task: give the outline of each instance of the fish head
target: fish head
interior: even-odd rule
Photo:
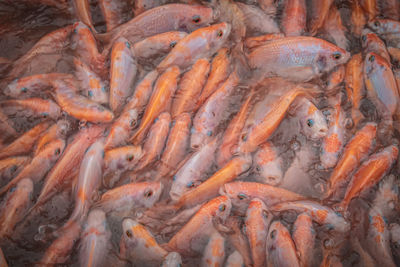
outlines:
[[[153,206],[159,199],[161,195],[163,188],[163,186],[161,182],[148,182],[144,188],[143,191],[143,196],[140,200],[141,203],[144,207],[149,208]]]
[[[179,179],[179,177],[175,176],[173,178],[173,182],[171,186],[171,189],[169,194],[172,200],[176,201],[180,199],[182,195],[193,189],[199,185],[202,182],[197,180],[191,179]]]
[[[254,218],[254,219],[258,220],[258,218],[261,214],[263,221],[263,222],[267,229],[274,216],[271,211],[270,211],[262,200],[258,198],[253,198],[250,203],[246,212],[246,223],[247,223]]]
[[[260,182],[275,186],[279,185],[282,181],[283,177],[282,166],[282,160],[276,153],[273,148],[269,144],[266,148],[264,144],[261,149],[257,151],[254,156],[253,165],[254,170],[257,176],[256,180]]]
[[[51,160],[51,162],[55,162],[62,154],[64,150],[66,143],[64,139],[57,139],[53,141],[46,146],[44,152]]]
[[[145,227],[136,221],[130,218],[125,218],[122,222],[122,231],[123,229],[122,236],[122,241],[123,239],[126,247],[126,248],[130,249],[134,249],[135,246],[139,245],[140,239],[146,239],[146,237],[140,235],[143,233],[143,230],[146,231]]]
[[[87,228],[95,228],[100,232],[104,232],[107,230],[106,219],[106,215],[104,211],[100,209],[95,209],[89,212],[86,223],[86,225]]]
[[[322,54],[317,57],[316,63],[316,67],[319,73],[322,73],[329,72],[335,68],[337,66],[344,64],[350,59],[351,55],[350,53],[343,49],[339,47],[331,45],[333,46],[328,49],[327,48],[327,52]]]
[[[182,12],[182,18],[179,23],[180,29],[185,29],[191,32],[197,29],[210,25],[213,21],[214,20],[213,16],[213,12],[212,8],[207,7],[203,6],[193,5],[188,8],[183,14]]]
[[[223,22],[224,23],[215,24],[209,27],[209,31],[208,32],[209,36],[210,46],[214,48],[219,48],[225,43],[229,36],[231,32],[231,26],[229,23]]]
[[[248,193],[245,186],[240,182],[231,182],[233,183],[228,183],[221,187],[219,193],[230,198],[233,206],[241,213],[245,213],[246,210],[251,200],[251,195],[250,197]]]
[[[229,217],[232,207],[232,203],[230,198],[226,196],[220,196],[211,200],[202,207],[209,206],[213,216],[213,218],[217,218],[220,222],[225,222],[228,217]]]
[[[301,107],[301,108],[297,114],[302,130],[306,137],[313,140],[322,138],[326,136],[328,129],[327,123],[323,114],[311,101],[305,99],[305,105]]]
[[[384,43],[383,42],[377,35],[377,34],[370,32],[366,32],[366,33],[362,35],[361,40],[362,48],[365,49],[368,47],[374,47],[380,43]]]
[[[289,232],[287,228],[280,222],[278,221],[274,221],[270,225],[267,237],[267,253],[271,253],[275,250],[283,249],[282,248],[287,242],[292,243],[291,237]]]
[[[29,88],[30,88],[28,83],[29,83],[28,79],[24,78],[20,78],[22,79],[16,79],[7,85],[3,92],[4,92],[4,94],[11,97],[16,98],[20,96],[28,95],[29,93]]]
[[[367,23],[367,27],[374,31],[375,32],[379,34],[383,33],[385,29],[386,24],[384,20],[380,19],[375,19]]]
[[[141,159],[144,154],[142,149],[141,146],[130,146],[124,151],[125,156],[124,154],[125,161],[127,165],[132,167],[136,166],[137,162]]]

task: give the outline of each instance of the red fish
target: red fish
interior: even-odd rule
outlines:
[[[33,117],[42,117],[46,118],[49,117],[53,119],[58,119],[61,115],[61,111],[59,106],[51,100],[47,99],[35,98],[29,98],[27,99],[23,99],[5,100],[0,102],[0,106],[4,112],[8,115],[20,116],[24,116],[29,117],[33,115]]]
[[[293,226],[293,232],[292,237],[299,255],[300,262],[301,266],[311,266],[312,261],[313,257],[314,247],[315,243],[316,233],[312,223],[312,219],[307,213],[302,213],[298,215],[296,220]]]
[[[272,40],[279,39],[284,37],[286,36],[282,33],[274,33],[270,34],[267,34],[259,36],[251,37],[247,37],[244,41],[244,45],[250,50],[251,50],[259,46],[261,46]]]
[[[304,0],[288,0],[285,5],[284,13],[284,17],[282,20],[282,25],[283,31],[286,36],[298,36],[302,35],[305,31],[307,14],[306,9],[306,4]]]
[[[36,144],[35,150],[34,153],[35,156],[44,149],[48,145],[53,141],[56,140],[66,139],[67,134],[71,131],[71,127],[70,123],[66,120],[59,120],[58,122],[49,128],[48,129],[39,139]]]

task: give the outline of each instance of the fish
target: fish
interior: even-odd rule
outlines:
[[[239,175],[247,171],[250,167],[252,163],[251,155],[241,155],[231,159],[227,164],[216,172],[204,182],[192,190],[189,191],[181,196],[175,205],[175,206],[179,208],[183,207],[189,207],[203,202],[217,195],[219,190],[221,186],[236,179]]]
[[[246,33],[254,35],[254,33],[260,34],[271,33],[279,33],[279,28],[277,24],[272,17],[267,15],[263,10],[253,5],[247,5],[241,2],[237,2],[238,7],[242,11],[244,18],[244,23],[246,27]]]
[[[38,124],[20,136],[11,143],[4,147],[0,149],[0,159],[2,159],[13,156],[16,156],[29,153],[40,136],[43,133],[48,129],[50,125],[50,121],[45,121]]]
[[[331,73],[330,73],[326,83],[326,87],[325,89],[328,95],[329,94],[335,94],[344,80],[345,76],[345,72],[346,68],[344,65],[340,65],[336,67],[335,67]]]
[[[396,145],[390,145],[381,151],[374,154],[358,168],[347,188],[345,195],[338,208],[343,211],[346,211],[352,199],[358,197],[361,193],[370,188],[379,182],[388,171],[390,171],[391,167],[396,160],[398,155],[398,149]]]
[[[71,47],[77,57],[92,70],[98,75],[102,78],[105,78],[107,71],[105,63],[106,59],[104,55],[100,53],[98,49],[96,40],[93,34],[95,31],[93,27],[86,23],[80,21],[73,24],[73,32],[71,35]],[[87,2],[87,0],[75,0],[82,2]]]
[[[400,262],[399,261],[399,255],[400,235],[400,225],[396,223],[391,223],[389,226],[390,233],[390,237],[392,252],[396,263]]]
[[[357,131],[353,137],[345,146],[342,155],[333,171],[330,176],[326,192],[324,196],[324,200],[330,198],[344,185],[351,179],[350,175],[368,155],[374,144],[374,141],[376,137],[377,125],[374,123],[366,123],[364,127]]]
[[[362,33],[362,31],[367,22],[367,18],[365,17],[365,13],[360,3],[360,0],[354,0],[356,1],[352,1],[351,8],[351,31],[356,37],[360,37]]]
[[[284,37],[286,36],[282,33],[271,33],[273,34],[268,34],[252,37],[247,37],[244,41],[244,46],[251,50],[259,46],[261,46],[269,42],[269,41],[279,39]]]
[[[225,267],[240,267],[245,266],[244,263],[243,258],[240,253],[236,250],[230,254],[227,258],[225,265]]]
[[[266,260],[266,244],[265,240],[267,239],[268,229],[271,223],[273,218],[272,214],[263,202],[263,201],[257,198],[253,198],[250,202],[248,208],[246,212],[245,227],[245,232],[249,241],[253,262],[254,267],[261,266],[265,266]]]
[[[140,81],[136,87],[132,97],[130,101],[127,103],[126,108],[130,108],[137,107],[138,109],[138,113],[141,114],[143,113],[148,102],[149,101],[153,91],[153,85],[157,78],[158,78],[158,74],[156,70],[147,73],[145,77]],[[134,101],[138,101],[138,103],[134,103]],[[134,104],[133,106],[131,105]]]
[[[210,237],[208,242],[204,250],[200,266],[206,267],[207,266],[222,266],[223,263],[225,259],[225,238],[217,231],[215,231]]]
[[[136,166],[136,165],[143,156],[143,152],[141,146],[123,146],[112,149],[105,151],[104,161],[103,182],[105,184],[110,188],[118,181],[122,173],[128,170],[133,170]]]
[[[378,14],[377,2],[379,1],[373,0],[362,0],[360,1],[362,8],[363,6],[364,11],[367,15],[368,19],[368,21],[370,21],[376,18]]]
[[[57,73],[49,73],[47,74],[39,74],[18,78],[9,83],[4,90],[4,94],[13,98],[23,99],[37,96],[45,92],[53,87],[53,81],[60,79],[65,80],[72,81],[76,78],[71,74]]]
[[[131,44],[125,38],[121,37],[115,41],[113,45],[111,54],[110,71],[110,100],[109,98],[110,107],[114,113],[119,113],[124,105],[126,100],[132,93],[133,85],[135,81],[136,76],[138,67],[136,62],[135,57],[131,50]]]
[[[178,86],[179,88],[175,93],[171,108],[171,114],[172,118],[176,118],[179,115],[185,112],[192,113],[194,109],[196,102],[200,95],[202,89],[207,80],[210,65],[207,59],[198,59],[193,65],[191,69],[184,74],[181,79]]]
[[[0,224],[0,240],[4,241],[4,238],[11,238],[14,234],[14,229],[17,223],[21,221],[24,217],[26,212],[29,208],[31,204],[33,191],[33,182],[28,178],[20,180],[17,184],[16,187],[7,194],[1,207]]]
[[[292,237],[299,255],[300,265],[303,266],[311,266],[313,258],[315,241],[316,237],[316,233],[312,223],[312,218],[306,213],[302,213],[297,216],[296,220],[293,225],[293,232]]]
[[[357,127],[359,123],[365,116],[360,112],[361,100],[365,95],[365,91],[363,73],[363,59],[361,53],[357,54],[353,55],[346,65],[345,78],[344,77],[345,83],[345,89],[347,94],[347,98],[351,105],[351,115],[354,127]]]
[[[375,32],[385,41],[388,46],[391,46],[396,48],[400,48],[399,42],[400,38],[400,24],[398,21],[387,19],[380,19],[378,18],[368,22],[367,26]]]
[[[400,62],[400,49],[398,48],[391,47],[387,47],[387,50],[392,60],[392,61],[396,62]]]
[[[111,31],[118,26],[124,22],[123,13],[124,9],[128,7],[127,6],[125,2],[120,0],[102,0],[98,2],[98,3],[101,9],[106,25],[107,32]]]
[[[345,133],[344,125],[345,121],[345,115],[343,112],[341,105],[341,95],[334,100],[334,112],[332,115],[329,125],[328,133],[323,140],[321,150],[320,159],[321,163],[324,168],[333,168],[337,163],[340,157],[343,148],[345,143],[344,135]]]
[[[175,252],[172,252],[168,253],[163,262],[161,266],[162,267],[178,267],[182,265],[182,259],[179,253]]]
[[[220,194],[228,196],[232,201],[233,206],[240,211],[244,211],[246,210],[251,199],[257,198],[263,201],[267,207],[274,205],[281,202],[293,201],[305,199],[303,196],[287,190],[282,188],[276,187],[270,185],[253,182],[247,182],[237,181],[224,184],[220,190]]]
[[[47,99],[37,98],[28,98],[26,99],[15,99],[0,101],[0,106],[5,114],[12,116],[18,116],[33,117],[58,119],[61,115],[61,110],[59,106],[51,100]]]
[[[78,94],[77,94],[73,84],[61,80],[57,80],[52,83],[54,83],[55,91],[54,96],[57,103],[61,108],[63,110],[70,115],[80,120],[96,123],[102,122],[105,123],[110,122],[114,119],[114,115],[112,112],[101,105]]]
[[[74,56],[75,74],[80,83],[80,87],[83,91],[83,95],[87,96],[89,99],[100,104],[108,104],[109,95],[108,92],[108,87],[104,81],[84,63],[78,58]]]
[[[389,220],[393,220],[396,215],[399,208],[400,200],[398,195],[399,189],[393,174],[385,177],[380,183],[374,199],[372,203],[372,209],[378,210],[381,215]]]
[[[58,264],[64,264],[69,258],[72,250],[74,246],[79,239],[81,230],[81,226],[76,222],[70,224],[68,228],[64,228],[59,237],[54,240],[51,244],[46,250],[39,263],[38,266],[54,266]]]
[[[168,137],[171,121],[171,117],[168,112],[164,112],[159,115],[151,127],[148,134],[147,138],[144,143],[143,148],[143,157],[139,161],[136,167],[136,171],[142,170],[147,166],[155,161],[160,158],[161,155]]]
[[[107,224],[106,215],[104,211],[97,209],[93,209],[95,210],[91,210],[87,217],[86,224],[82,232],[80,240],[79,261],[80,266],[94,267],[95,266],[106,266],[108,265],[110,249],[111,249],[111,232]]]
[[[177,167],[184,159],[187,153],[189,145],[191,118],[188,113],[180,113],[172,123],[171,129],[159,162],[158,173],[158,177],[163,177],[172,175],[176,171]]]
[[[240,138],[239,146],[238,147],[238,151],[243,153],[254,152],[258,147],[261,144],[268,140],[268,139],[278,127],[280,123],[283,119],[288,109],[295,99],[299,96],[306,94],[306,90],[300,87],[296,87],[283,95],[272,104],[270,111],[263,116],[259,123],[253,125],[253,124],[245,123],[247,124],[243,129]]]
[[[295,115],[298,119],[301,127],[302,132],[306,135],[306,137],[312,140],[315,140],[323,138],[327,135],[328,129],[327,123],[325,118],[323,114],[315,105],[315,104],[305,97],[301,97],[296,100],[297,102],[295,105]]]
[[[175,47],[178,42],[183,38],[187,36],[187,32],[175,31],[170,31],[168,32],[162,33],[151,36],[133,44],[132,49],[135,56],[138,60],[147,63],[155,58],[159,58],[165,55],[170,52],[173,47]]]
[[[254,96],[254,92],[252,89],[241,106],[240,110],[238,112],[229,123],[225,130],[217,157],[217,164],[221,167],[227,163],[234,155],[238,145],[240,136],[251,107],[251,102]]]
[[[158,182],[142,182],[140,183],[131,183],[116,187],[105,192],[101,197],[101,198],[94,206],[99,208],[107,213],[119,211],[130,211],[134,208],[144,207],[149,208],[151,207],[159,200],[163,187],[162,183]]]
[[[4,194],[10,190],[22,180],[26,178],[30,178],[34,184],[43,179],[46,174],[53,166],[57,161],[62,154],[65,146],[65,141],[62,139],[59,140],[54,140],[49,144],[37,155],[31,159],[33,160],[23,168],[19,174],[14,177],[11,181],[0,189],[0,195]]]
[[[123,243],[123,252],[125,249],[125,257],[130,260],[135,264],[142,266],[152,266],[161,264],[163,258],[167,256],[168,252],[159,245],[152,234],[142,225],[136,221],[130,218],[127,218],[122,221],[122,227],[123,231],[121,239],[121,243]]]
[[[328,15],[325,20],[323,27],[324,30],[330,37],[337,46],[345,50],[348,50],[350,44],[349,41],[346,36],[347,30],[342,21],[340,12],[339,11],[334,4],[329,8],[329,12]]]
[[[288,230],[280,221],[275,221],[270,225],[266,243],[267,266],[300,266],[300,262],[297,254],[295,245],[292,239]]]
[[[75,135],[70,143],[66,147],[61,157],[53,167],[46,177],[40,193],[34,206],[30,209],[29,213],[41,206],[49,200],[56,194],[61,191],[70,186],[74,177],[78,174],[78,169],[75,167],[79,166],[83,158],[87,148],[91,146],[101,135],[104,128],[94,125],[82,129]]]
[[[70,131],[71,129],[71,125],[69,121],[61,119],[62,120],[59,120],[45,131],[40,137],[35,145],[34,153],[35,157],[38,154],[49,145],[52,141],[57,140],[66,139],[67,135]]]
[[[84,155],[80,165],[77,183],[76,184],[73,190],[73,197],[75,201],[74,209],[66,224],[67,226],[71,221],[80,223],[84,222],[91,206],[98,196],[98,192],[102,184],[103,165],[105,154],[103,140],[99,139],[92,144],[87,150]]]
[[[154,88],[142,118],[141,123],[135,134],[128,140],[136,145],[142,142],[146,135],[148,130],[153,122],[161,113],[170,109],[172,98],[177,88],[177,84],[180,73],[180,68],[173,66],[165,71],[158,79],[154,86]]]
[[[364,54],[372,53],[372,52],[382,57],[389,63],[391,62],[389,53],[385,44],[378,36],[377,34],[371,32],[367,32],[361,36],[361,42]]]
[[[91,14],[90,5],[89,0],[74,0],[73,3],[76,15],[79,21],[80,21],[86,25],[94,32],[96,32],[96,30],[93,25],[93,22]]]
[[[195,253],[202,253],[215,229],[213,226],[213,221],[218,220],[224,223],[231,211],[231,202],[229,198],[225,196],[220,196],[210,200],[202,206],[198,212],[171,238],[167,244],[168,250],[175,251],[183,255],[189,255]]]
[[[255,48],[247,55],[249,67],[254,70],[253,79],[269,77],[280,76],[289,80],[303,82],[308,81],[322,74],[331,70],[336,66],[346,63],[350,57],[350,53],[341,48],[322,39],[304,36],[295,36],[293,37],[288,37],[272,40],[265,44]]]
[[[170,52],[160,63],[157,67],[158,73],[162,72],[171,66],[176,65],[181,69],[185,69],[197,60],[201,58],[206,58],[211,56],[223,46],[227,40],[231,30],[231,25],[224,22],[222,23],[216,24],[196,30],[180,40],[173,48]]]
[[[259,148],[256,152],[253,157],[253,166],[257,175],[255,178],[256,181],[264,184],[268,184],[274,186],[278,186],[282,182],[283,176],[283,172],[282,168],[283,164],[282,158],[278,155],[277,150],[272,143],[267,141],[259,147]]]
[[[282,19],[281,26],[285,36],[302,36],[306,29],[306,21],[307,15],[306,4],[304,0],[288,0],[285,5],[283,13],[283,17]]]
[[[197,149],[202,146],[206,143],[210,141],[217,133],[216,132],[217,127],[226,120],[229,115],[228,108],[231,101],[231,96],[233,91],[240,81],[240,79],[237,73],[233,72],[228,78],[206,101],[203,105],[197,112],[193,120],[193,126],[191,132],[191,137],[190,144],[193,149]]]
[[[318,32],[323,26],[329,15],[329,13],[330,9],[333,4],[333,0],[324,1],[322,2],[317,0],[313,0],[311,4],[311,10],[310,19],[308,27],[311,36],[315,36]]]
[[[207,80],[205,84],[197,101],[196,110],[201,107],[211,94],[213,94],[222,84],[228,77],[230,70],[230,61],[228,56],[228,52],[229,52],[228,48],[220,48],[216,53],[216,54],[212,60],[209,75]]]
[[[139,1],[135,1],[133,11],[134,11],[134,15],[137,16],[146,11],[153,8],[166,4],[169,1],[163,0],[137,0]]]
[[[218,149],[219,141],[217,136],[208,143],[203,146],[198,150],[193,153],[178,170],[173,177],[173,180],[169,194],[172,200],[179,200],[180,197],[191,189],[198,186],[199,184],[207,178],[207,174],[213,165],[215,160],[215,153]]]
[[[31,157],[27,156],[12,156],[14,157],[10,157],[0,160],[0,175],[2,183],[1,184],[2,186],[6,183],[12,178],[18,175],[31,160]]]
[[[270,207],[270,210],[274,213],[278,213],[291,210],[300,213],[306,213],[316,222],[321,225],[325,225],[329,230],[333,230],[340,233],[347,233],[350,229],[350,224],[341,214],[336,212],[328,206],[324,206],[315,201],[307,200],[298,200],[300,201],[282,202]]]
[[[190,32],[194,30],[210,24],[213,20],[213,11],[211,8],[197,5],[177,4],[168,4],[153,8],[144,12],[125,23],[115,28],[111,31],[105,34],[97,34],[97,38],[104,42],[111,44],[120,37],[124,37],[132,43],[134,43],[147,37],[170,31],[181,31]]]

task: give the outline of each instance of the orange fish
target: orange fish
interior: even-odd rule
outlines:
[[[146,135],[148,130],[153,122],[161,113],[170,109],[172,98],[174,94],[177,87],[178,77],[180,75],[180,71],[178,67],[174,66],[165,71],[158,79],[154,87],[152,94],[148,103],[144,114],[141,121],[139,128],[130,140],[136,145],[142,142],[142,141]]]
[[[347,95],[348,100],[352,105],[351,114],[354,126],[356,127],[359,123],[364,117],[360,110],[361,101],[365,94],[364,82],[363,73],[363,66],[362,68],[363,59],[361,53],[359,53],[352,56],[352,57],[349,61],[346,66],[345,79],[345,87]]]
[[[300,87],[296,87],[280,97],[276,102],[271,108],[269,112],[265,115],[263,119],[260,123],[242,131],[241,138],[239,145],[239,151],[245,153],[252,152],[256,150],[258,146],[267,140],[273,133],[279,125],[285,116],[288,109],[292,103],[298,96],[306,94],[306,90]]]
[[[53,141],[57,139],[66,139],[66,137],[71,127],[70,123],[66,120],[59,120],[59,121],[48,129],[38,140],[35,147],[34,154],[35,156],[40,152],[49,144]]]
[[[205,203],[195,215],[172,237],[168,243],[168,250],[175,251],[185,255],[190,254],[203,252],[211,235],[214,233],[215,229],[212,224],[215,220],[225,221],[229,215],[231,210],[231,202],[229,198],[225,196],[219,196]]]
[[[65,228],[61,231],[60,236],[51,243],[51,244],[46,250],[38,265],[39,266],[47,267],[51,266],[55,266],[59,264],[65,264],[69,258],[73,248],[75,244],[78,240],[80,235],[81,228],[78,223],[70,223],[69,227]]]
[[[208,242],[204,250],[202,259],[201,260],[201,266],[216,266],[214,267],[222,266],[223,263],[225,258],[225,238],[217,231],[215,231],[210,237]]]
[[[268,141],[262,144],[253,157],[253,165],[257,174],[255,180],[261,183],[267,184],[275,186],[279,185],[282,181],[283,177],[283,173],[282,169],[283,163],[282,158],[278,154],[276,149],[273,144]]]
[[[62,109],[70,115],[80,120],[96,123],[101,122],[105,123],[110,122],[114,119],[114,114],[109,110],[97,103],[82,96],[77,94],[73,84],[65,81],[58,80],[54,81],[55,90],[55,94],[54,96],[56,101]]]
[[[390,171],[391,167],[396,160],[398,155],[398,149],[396,145],[392,145],[387,147],[380,152],[374,154],[366,161],[362,164],[354,175],[350,183],[347,188],[344,198],[340,204],[341,211],[346,211],[352,199],[357,197],[363,192],[369,189],[378,183],[388,171]]]
[[[171,117],[168,111],[160,114],[151,127],[148,135],[143,146],[143,156],[140,160],[137,165],[136,170],[137,171],[141,170],[147,166],[152,163],[160,157],[165,145],[168,135],[171,121]]]
[[[246,212],[245,226],[247,238],[248,238],[252,255],[253,263],[254,267],[260,267],[265,266],[266,258],[265,252],[266,250],[266,241],[269,226],[273,218],[273,216],[267,208],[263,201],[257,198],[253,198],[250,203]]]
[[[53,141],[44,148],[41,152],[37,154],[27,166],[16,176],[6,185],[0,189],[0,195],[2,195],[11,189],[20,181],[25,178],[31,178],[32,182],[36,183],[43,179],[45,175],[53,166],[58,159],[62,155],[65,145],[65,141],[62,139]]]
[[[306,6],[305,0],[287,0],[285,6],[283,13],[284,15],[281,23],[285,36],[298,36],[302,35],[305,31],[306,25],[306,19],[307,15]]]
[[[31,160],[31,158],[27,156],[17,156],[13,157],[10,157],[0,160],[0,173],[1,181],[2,181],[1,185],[3,185],[18,174]]]
[[[351,5],[351,31],[356,37],[360,37],[365,25],[367,21],[363,10],[360,4],[360,0],[354,0]]]
[[[274,221],[270,226],[266,243],[267,243],[266,253],[267,255],[267,266],[285,266],[300,267],[300,263],[294,242],[293,241],[287,228],[279,221]]]
[[[115,41],[113,45],[111,54],[110,71],[110,106],[113,112],[119,113],[124,105],[126,100],[132,93],[132,88],[136,77],[137,71],[137,64],[135,60],[134,56],[131,51],[131,45],[126,39],[121,37]]]
[[[74,0],[73,3],[78,20],[81,21],[89,27],[93,32],[97,32],[96,31],[93,25],[93,21],[92,19],[91,12],[89,4],[89,0]]]
[[[239,142],[240,133],[241,133],[248,115],[251,104],[251,100],[253,99],[253,95],[254,91],[252,90],[249,94],[244,102],[241,107],[239,111],[233,118],[228,125],[225,131],[220,148],[218,154],[217,161],[219,166],[221,167],[227,163],[231,159],[234,154],[236,149]]]
[[[31,211],[40,206],[52,198],[57,193],[67,188],[71,185],[72,180],[78,172],[77,166],[79,166],[84,156],[86,149],[103,133],[103,128],[94,125],[87,128],[81,129],[74,137],[72,142],[68,144],[64,152],[53,168],[51,170],[47,176],[40,193],[35,204],[30,211]]]
[[[270,185],[252,182],[243,182],[239,181],[237,182],[226,183],[220,190],[220,193],[227,196],[231,198],[233,204],[238,210],[242,212],[246,210],[250,201],[254,198],[258,198],[264,202],[268,207],[281,202],[290,201],[300,200],[306,198],[295,193],[282,188],[276,187]]]
[[[133,220],[129,218],[127,218],[122,221],[122,226],[123,232],[120,243],[123,248],[120,251],[120,255],[124,258],[131,260],[135,265],[150,265],[160,265],[163,259],[168,253],[166,250],[159,246],[159,245],[153,236],[146,228],[146,227]]]
[[[53,119],[58,119],[61,115],[61,111],[59,106],[51,100],[47,99],[35,98],[30,98],[26,99],[21,99],[5,100],[0,102],[0,106],[7,115],[22,116],[44,117],[45,118],[49,117]]]
[[[244,45],[250,50],[251,50],[259,46],[261,46],[272,40],[279,39],[284,37],[286,36],[282,33],[271,33],[273,34],[268,34],[259,36],[251,37],[247,37],[244,42]]]
[[[378,14],[377,1],[378,0],[360,0],[361,5],[363,8],[368,17],[368,21],[370,21],[376,18]]]
[[[190,132],[191,116],[187,113],[182,113],[178,116],[177,116],[170,131],[166,144],[165,148],[160,160],[160,165],[158,169],[158,176],[161,177],[168,176],[174,172],[179,164],[185,157],[187,153],[189,145]]]
[[[128,8],[124,1],[116,0],[117,1],[106,0],[102,0],[98,2],[98,3],[101,9],[104,20],[106,24],[107,32],[111,31],[112,30],[124,22],[123,11]]]
[[[190,70],[184,74],[179,84],[179,88],[176,93],[172,105],[171,112],[172,118],[176,118],[180,114],[185,112],[190,113],[194,110],[195,105],[200,95],[202,89],[206,81],[209,70],[209,64],[208,60],[204,59],[200,59],[195,62]]]
[[[157,67],[159,73],[165,70],[169,67],[175,65],[182,69],[184,69],[194,63],[197,59],[210,57],[212,55],[225,43],[230,33],[231,28],[230,24],[224,23],[218,23],[220,24],[215,24],[208,27],[201,28],[191,33],[179,41],[170,52]]]
[[[220,169],[210,177],[204,182],[197,187],[181,196],[175,206],[179,208],[183,206],[188,207],[204,202],[211,198],[216,196],[220,187],[227,183],[232,181],[250,168],[252,159],[250,155],[244,155],[232,158],[225,166]]]
[[[314,37],[323,26],[329,14],[330,9],[334,1],[332,0],[325,1],[313,0],[311,6],[312,7],[311,12],[311,18],[310,22],[308,26],[310,34]]]
[[[107,88],[105,82],[84,63],[76,57],[74,57],[75,73],[76,77],[80,82],[80,86],[82,90],[84,95],[88,97],[91,100],[100,104],[108,104],[108,93]]]
[[[363,34],[361,38],[361,42],[364,54],[372,53],[372,52],[377,54],[384,58],[387,62],[388,63],[390,63],[390,56],[387,49],[386,44],[379,38],[377,34],[370,32],[366,32],[368,33]]]
[[[375,19],[373,20],[368,22],[367,26],[375,32],[385,41],[388,46],[392,46],[398,48],[400,48],[399,43],[400,37],[398,33],[399,33],[400,24],[399,21],[395,20],[387,19]]]
[[[336,91],[344,80],[345,76],[346,69],[344,65],[339,65],[341,66],[337,66],[330,74],[326,83],[326,90],[327,94],[337,93]]]
[[[324,198],[326,199],[331,197],[342,186],[350,179],[349,175],[359,166],[360,162],[366,158],[373,145],[376,136],[377,126],[375,123],[367,123],[363,128],[359,130],[349,142],[345,145],[344,151],[338,162],[336,166],[332,172],[329,181],[329,185]]]
[[[3,204],[1,208],[0,223],[0,239],[2,240],[6,237],[12,237],[13,235],[15,225],[24,218],[26,212],[31,204],[31,197],[33,193],[33,182],[28,178],[22,180],[18,182],[16,188],[8,193],[4,199]]]
[[[230,69],[229,65],[230,61],[228,57],[228,48],[221,48],[216,54],[212,61],[209,76],[205,85],[197,101],[196,109],[200,108],[210,95],[218,89],[224,80],[228,77]]]
[[[335,101],[334,109],[334,113],[332,115],[327,136],[323,140],[321,150],[320,160],[323,167],[327,168],[331,168],[335,166],[340,157],[340,155],[344,145],[344,133],[345,135],[344,123],[345,115],[342,110],[341,103],[341,97],[339,96]]]
[[[34,127],[26,132],[4,148],[0,149],[0,159],[23,154],[29,154],[35,143],[38,139],[42,133],[48,129],[50,125],[50,121],[45,121],[38,124]]]
[[[150,59],[157,58],[167,54],[181,39],[187,36],[186,32],[172,31],[158,34],[147,38],[135,43],[132,48],[136,57],[140,60],[147,61]]]
[[[315,230],[312,223],[312,218],[306,213],[302,213],[298,215],[296,220],[293,226],[293,232],[292,236],[297,250],[299,254],[299,258],[301,266],[311,266],[312,261],[314,253],[314,249],[316,234]]]
[[[150,72],[143,78],[141,82],[139,82],[135,89],[134,93],[131,100],[127,103],[126,108],[130,108],[137,107],[138,109],[138,113],[141,115],[144,111],[153,91],[153,85],[156,80],[158,76],[157,70],[156,72],[155,70]],[[138,103],[134,103],[135,99],[137,99]]]

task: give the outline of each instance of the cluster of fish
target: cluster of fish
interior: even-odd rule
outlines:
[[[49,5],[61,10],[67,7],[75,22],[44,35],[26,53],[14,60],[1,58],[0,143],[1,208],[0,221],[0,266],[58,265],[105,266],[262,266],[392,266],[400,265],[400,248],[398,139],[400,127],[400,67],[400,2],[396,0],[308,1],[303,0],[215,1],[207,2],[135,1],[133,9],[124,0],[99,0],[94,3],[98,10],[91,9],[87,0],[73,0],[74,8],[68,8],[68,1],[37,0],[30,3]],[[94,12],[106,22],[99,25],[93,22]]]

